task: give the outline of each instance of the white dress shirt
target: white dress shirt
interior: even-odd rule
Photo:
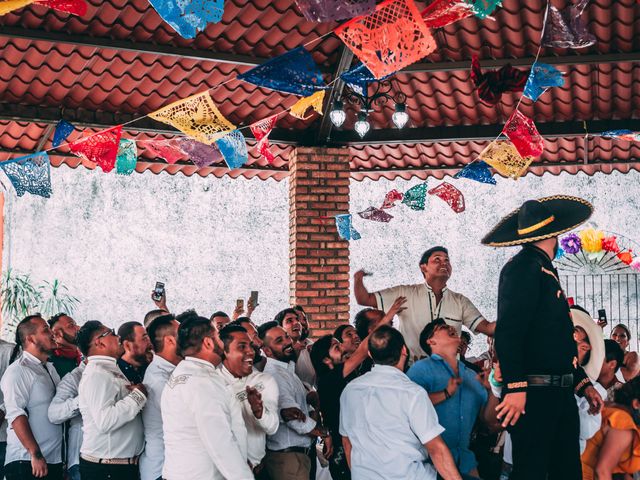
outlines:
[[[48,362],[44,364],[37,358],[28,352],[23,351],[20,357],[8,367],[0,382],[0,386],[4,397],[8,425],[7,436],[7,447],[5,464],[17,461],[30,461],[31,457],[18,438],[11,425],[16,418],[23,415],[27,417],[33,435],[47,463],[52,464],[62,463],[61,451],[62,445],[62,427],[49,422],[48,413],[49,405],[54,397],[60,379],[53,365]]]
[[[455,327],[460,335],[462,324],[474,333],[478,325],[485,319],[478,310],[468,298],[447,288],[444,289],[440,303],[437,303],[435,294],[429,285],[425,282],[420,284],[395,286],[374,293],[378,309],[387,312],[397,297],[404,296],[407,300],[405,305],[406,309],[398,314],[399,320],[399,330],[403,335],[411,355],[411,363],[427,355],[419,345],[419,335],[427,324],[438,318],[443,318],[447,324]]]
[[[313,366],[308,348],[301,350],[295,364],[295,373],[305,385],[310,388],[315,388],[317,384],[317,375]]]
[[[252,466],[258,466],[266,454],[266,435],[272,435],[277,431],[280,420],[278,406],[279,389],[275,380],[271,375],[254,370],[250,375],[242,378],[234,377],[223,364],[217,371],[232,393],[232,398],[241,408],[247,431],[248,459]],[[261,395],[263,406],[263,416],[258,420],[254,415],[247,399],[246,386],[254,387]]]
[[[316,421],[309,417],[309,409],[306,399],[307,392],[302,382],[295,373],[295,362],[286,363],[269,357],[265,366],[264,373],[270,374],[276,381],[279,389],[278,412],[283,409],[295,407],[302,411],[306,417],[304,421],[294,420],[286,422],[281,421],[275,434],[268,436],[266,445],[269,450],[277,451],[292,447],[310,447],[314,440],[308,435],[316,426]]]
[[[62,424],[69,420],[68,442],[67,449],[67,466],[71,467],[79,464],[79,457],[82,440],[82,417],[80,413],[78,401],[78,389],[81,378],[86,366],[84,362],[76,368],[64,376],[58,385],[56,393],[48,409],[48,416],[50,421],[55,424]]]
[[[129,391],[126,386],[131,384],[118,367],[113,356],[90,356],[79,385],[79,406],[83,421],[83,441],[80,454],[104,459],[131,458],[140,454],[144,445],[144,434],[140,412],[145,405],[146,397],[140,390]]]
[[[166,480],[253,480],[254,476],[247,463],[247,432],[239,405],[232,401],[230,392],[211,363],[194,357],[187,357],[174,369],[162,395],[161,404],[165,449],[165,458],[162,475]]]
[[[164,459],[164,443],[161,410],[161,397],[165,386],[175,368],[175,365],[156,354],[145,372],[143,383],[147,390],[148,397],[146,405],[142,412],[142,419],[144,427],[145,449],[141,456],[139,465],[141,480],[155,480],[161,476]]]
[[[349,438],[352,445],[351,458],[351,472],[353,480],[436,480],[436,470],[426,462],[428,457],[424,444],[439,436],[445,430],[439,425],[436,412],[425,390],[410,380],[403,372],[393,366],[374,365],[372,370],[348,384],[342,394],[340,404],[340,434]]]
[[[585,450],[587,441],[592,437],[600,430],[602,421],[601,412],[594,415],[589,413],[590,406],[588,400],[584,397],[575,396],[578,407],[580,426],[579,442],[581,454]],[[603,399],[606,399],[607,393],[606,389],[598,382],[592,379],[593,386]]]
[[[10,358],[14,348],[14,344],[0,339],[0,377],[1,379],[9,365]],[[6,417],[0,425],[0,442],[7,442],[7,423]],[[6,414],[6,409],[4,403],[4,398],[0,389],[0,410]]]

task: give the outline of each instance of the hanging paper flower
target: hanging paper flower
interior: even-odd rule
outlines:
[[[487,184],[496,185],[496,180],[494,179],[488,166],[484,161],[478,160],[480,161],[475,161],[469,164],[455,175],[454,178],[464,178]]]
[[[554,260],[558,260],[564,257],[565,253],[564,249],[560,247],[558,247]]]
[[[626,251],[618,253],[617,256],[620,260],[622,262],[626,264],[626,265],[630,265],[632,263],[633,259],[632,250],[628,250],[630,251]]]
[[[609,236],[611,237],[606,237],[602,239],[602,249],[606,252],[619,253],[621,250],[617,243],[616,236]]]
[[[635,271],[640,272],[640,257],[634,257],[630,265],[629,265],[631,269],[632,269]]]
[[[383,210],[371,206],[365,210],[357,213],[361,218],[373,221],[387,223],[394,217]]]
[[[483,72],[481,68],[479,59],[477,55],[473,55],[471,66],[471,78],[475,86],[481,100],[491,105],[497,104],[500,100],[503,93],[508,91],[513,92],[521,92],[525,87],[530,71],[528,70],[519,70],[508,64],[502,67],[498,70],[491,70]]]
[[[580,237],[576,233],[571,233],[562,238],[560,241],[561,248],[568,254],[572,254],[574,255],[581,251],[582,246]]]
[[[596,230],[592,228],[587,228],[577,233],[580,238],[583,251],[590,253],[597,253],[602,251],[602,241],[604,238],[604,232],[600,230]]]
[[[386,209],[391,208],[395,206],[395,202],[403,200],[404,194],[395,189],[393,189],[386,194],[382,206],[379,208]]]

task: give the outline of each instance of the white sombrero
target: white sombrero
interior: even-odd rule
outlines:
[[[586,313],[575,307],[570,309],[574,326],[580,327],[586,332],[591,348],[589,361],[582,367],[593,382],[599,377],[605,356],[605,350],[604,339],[602,330],[592,318]]]

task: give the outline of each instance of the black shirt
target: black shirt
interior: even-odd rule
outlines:
[[[323,367],[321,371],[317,371],[317,379],[318,393],[320,400],[320,407],[323,417],[324,423],[333,437],[339,436],[340,400],[341,395],[348,382],[344,377],[344,364],[340,364],[331,369]]]
[[[128,380],[133,384],[138,384],[143,383],[144,376],[147,366],[136,367],[130,364],[121,358],[116,361],[118,366]]]
[[[512,391],[525,391],[527,375],[559,375],[573,373],[576,393],[581,393],[584,388],[590,384],[583,368],[574,366],[574,360],[577,356],[577,348],[573,336],[573,326],[568,303],[561,286],[556,269],[545,252],[533,245],[527,245],[503,267],[500,277],[498,297],[498,314],[495,335],[495,346],[503,377],[503,382],[506,388],[505,393]]]

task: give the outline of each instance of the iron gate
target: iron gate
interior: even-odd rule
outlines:
[[[597,318],[598,310],[604,308],[607,314],[608,324],[604,330],[606,338],[610,338],[611,328],[620,323],[626,325],[631,333],[630,346],[632,350],[639,351],[638,327],[640,315],[639,282],[640,274],[630,273],[622,273],[618,274],[606,273],[608,274],[560,275],[561,283],[567,297],[573,297],[576,304],[581,306],[590,312],[592,317]]]

